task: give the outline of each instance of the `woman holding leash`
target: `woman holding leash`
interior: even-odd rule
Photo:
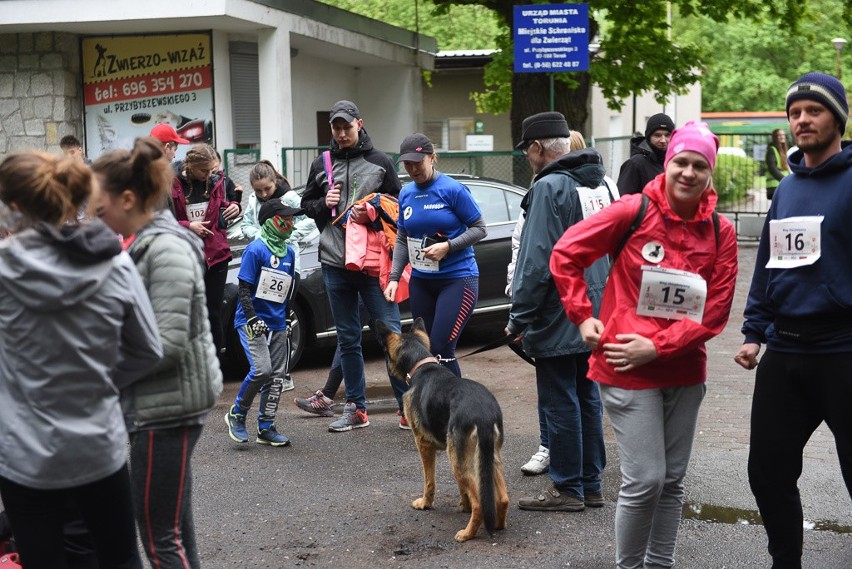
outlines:
[[[422,317],[430,336],[431,351],[457,376],[461,377],[460,368],[455,358],[455,349],[461,333],[470,317],[478,299],[478,270],[472,246],[486,236],[486,228],[481,211],[467,187],[434,169],[437,158],[430,140],[424,134],[416,133],[406,137],[401,144],[399,158],[412,180],[400,191],[398,230],[390,281],[384,292],[386,300],[393,303],[405,265],[411,262],[410,303],[413,318]]]
[[[622,481],[616,509],[616,555],[618,568],[669,567],[674,563],[675,544],[682,508],[683,482],[691,452],[699,407],[705,394],[706,360],[705,342],[721,332],[729,317],[737,271],[737,244],[732,223],[714,212],[717,196],[711,182],[719,141],[703,123],[689,123],[674,131],[665,156],[665,170],[646,186],[643,194],[625,196],[597,214],[569,228],[553,249],[550,267],[569,319],[578,325],[584,341],[593,349],[588,376],[601,384],[602,399],[615,431],[621,459]],[[584,268],[607,253],[615,258],[604,293],[600,319],[594,318],[583,278]]]

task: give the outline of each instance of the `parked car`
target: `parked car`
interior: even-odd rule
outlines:
[[[507,267],[511,259],[511,237],[520,212],[520,203],[527,189],[506,182],[461,174],[449,174],[468,187],[482,211],[487,227],[488,236],[474,246],[479,272],[479,298],[471,320],[480,319],[487,315],[496,316],[501,313],[507,318],[510,302],[505,293]],[[290,324],[292,332],[291,367],[295,367],[305,350],[315,346],[332,345],[336,340],[336,332],[331,311],[323,284],[320,264],[318,258],[318,237],[301,246],[301,278],[294,301],[290,304]],[[231,241],[234,258],[230,267],[224,305],[227,326],[226,363],[243,370],[248,366],[238,336],[232,325],[236,308],[237,280],[240,263],[239,254],[248,242],[236,239]],[[399,304],[403,326],[412,321],[408,301]],[[408,181],[407,176],[401,176],[403,183]],[[364,334],[365,338],[372,338],[372,334]]]

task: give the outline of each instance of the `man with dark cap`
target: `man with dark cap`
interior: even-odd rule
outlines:
[[[675,128],[673,121],[668,115],[661,113],[651,116],[647,123],[644,137],[638,136],[631,139],[631,157],[622,164],[617,183],[620,195],[641,193],[647,183],[664,171],[663,163],[671,134]]]
[[[852,414],[848,411],[852,385],[852,263],[849,252],[852,241],[852,142],[840,142],[848,119],[848,104],[843,84],[831,75],[813,72],[797,78],[786,93],[786,113],[798,149],[788,158],[792,174],[783,178],[774,195],[761,235],[753,278],[745,310],[744,343],[734,360],[747,369],[757,368],[752,408],[748,469],[750,485],[764,523],[773,568],[802,568],[803,514],[797,482],[802,472],[803,450],[816,428],[824,421],[832,431],[845,484],[852,498]],[[758,367],[758,356],[763,343],[768,347]]]
[[[359,295],[373,320],[382,320],[395,332],[401,331],[398,305],[385,300],[378,276],[347,269],[345,262],[345,231],[341,224],[333,223],[340,214],[347,213],[346,223],[369,224],[365,205],[355,202],[375,192],[398,197],[401,186],[394,163],[388,155],[375,149],[365,128],[358,107],[352,101],[340,100],[333,105],[329,117],[332,136],[330,150],[317,157],[311,165],[301,204],[307,216],[315,220],[320,231],[319,255],[325,287],[337,332],[347,401],[342,416],[328,426],[331,432],[344,432],[370,425],[366,410],[364,363],[361,347],[362,329],[358,301]],[[406,388],[405,382],[389,374],[389,378],[399,405]]]
[[[544,112],[525,118],[522,127],[522,140],[516,147],[523,150],[535,174],[532,186],[520,205],[526,214],[512,284],[512,303],[506,333],[518,335],[528,355],[536,358],[536,378],[539,403],[546,425],[550,460],[549,473],[551,483],[537,495],[519,499],[520,509],[542,511],[580,511],[588,507],[603,507],[601,475],[606,463],[602,419],[602,405],[597,385],[587,378],[589,351],[577,327],[568,320],[549,268],[550,251],[567,228],[595,212],[584,210],[580,192],[601,187],[605,173],[599,153],[591,147],[570,153],[569,128],[563,114],[556,112]],[[600,258],[585,273],[593,308],[597,315],[608,270],[608,261]]]

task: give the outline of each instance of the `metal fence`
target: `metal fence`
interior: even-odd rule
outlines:
[[[437,168],[448,173],[467,174],[512,182],[527,188],[532,178],[532,171],[522,152],[518,151],[474,152],[460,152],[447,151],[438,154]],[[281,158],[281,170],[294,188],[306,183],[311,163],[326,147],[292,147],[282,149]],[[405,173],[403,164],[397,164],[397,171],[400,175]],[[399,154],[388,152],[395,164]]]
[[[766,132],[720,134],[720,149],[714,176],[714,184],[720,196],[718,211],[727,216],[735,223],[739,236],[746,239],[758,237],[769,202],[766,196],[766,171],[764,157],[771,138]],[[450,173],[461,173],[507,181],[528,188],[532,178],[532,170],[521,151],[472,152],[446,152],[438,153],[438,169]],[[280,169],[294,188],[306,184],[311,162],[328,147],[282,147]],[[630,157],[630,137],[594,138],[589,142],[601,154],[606,172],[616,181],[622,163]],[[242,199],[246,201],[251,192],[247,174],[260,157],[258,150],[225,150],[225,172],[246,190]],[[388,153],[396,164],[398,153]],[[400,163],[398,173],[405,173]]]

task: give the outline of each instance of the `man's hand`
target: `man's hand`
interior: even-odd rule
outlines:
[[[362,204],[354,204],[350,209],[348,221],[363,225],[368,223],[371,221],[368,213],[366,204],[360,203]]]
[[[747,370],[751,370],[758,366],[758,362],[757,356],[760,354],[761,345],[754,343],[744,343],[734,358],[735,362]]]
[[[340,202],[340,191],[341,185],[337,182],[328,192],[325,196],[325,203],[327,208],[331,209],[335,208]]]

